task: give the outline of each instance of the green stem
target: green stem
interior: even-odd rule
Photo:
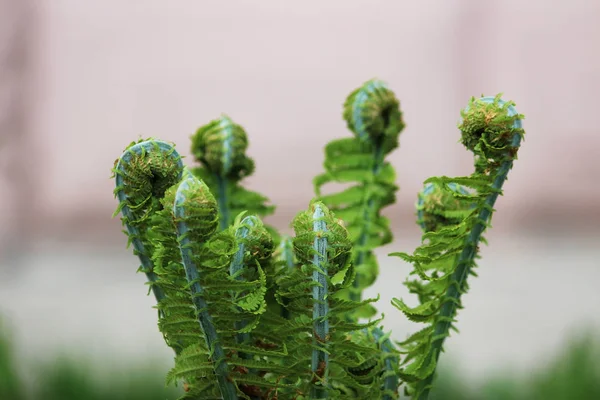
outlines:
[[[329,334],[329,323],[328,319],[329,307],[329,303],[327,297],[328,293],[327,256],[327,246],[328,244],[327,237],[321,234],[327,231],[326,221],[324,220],[325,214],[322,207],[316,203],[313,215],[313,229],[315,236],[313,247],[314,252],[313,261],[314,268],[312,276],[313,281],[317,283],[312,289],[313,305],[313,345],[311,369],[316,378],[320,380],[326,381],[328,369],[328,352],[319,349],[327,345]],[[314,387],[311,393],[311,399],[323,399],[327,392],[322,388]]]
[[[185,221],[186,214],[184,207],[186,200],[186,192],[192,190],[190,185],[198,180],[189,174],[180,184],[177,191],[173,210],[175,217],[178,221],[176,227],[181,255],[187,279],[190,285],[190,289],[194,306],[195,306],[200,326],[204,334],[205,340],[210,353],[210,359],[213,363],[213,367],[221,394],[224,400],[238,400],[237,393],[235,386],[229,378],[228,366],[225,360],[225,354],[217,335],[217,332],[211,317],[208,311],[207,304],[203,296],[203,289],[199,281],[199,274],[195,262],[193,261],[192,244],[189,238],[189,229]]]
[[[486,198],[485,203],[479,214],[476,222],[457,261],[457,267],[451,277],[451,283],[442,301],[440,313],[435,324],[432,342],[426,363],[430,362],[433,356],[437,365],[444,341],[448,335],[451,324],[456,314],[457,305],[459,304],[462,291],[473,264],[481,236],[490,218],[495,203],[510,170],[513,164],[513,159],[511,158],[502,163],[498,169],[492,184],[493,193]],[[427,378],[419,382],[417,388],[417,393],[420,393],[418,400],[427,400],[435,373],[435,369]],[[519,147],[521,138],[520,134],[515,134],[512,143],[514,150]],[[516,119],[515,124],[517,128],[521,127],[521,121]]]
[[[281,258],[285,263],[285,265],[288,271],[292,271],[296,264],[295,264],[293,248],[292,241],[289,237],[285,237],[280,244],[282,253],[281,254]],[[282,298],[283,305],[281,307],[280,315],[286,319],[290,319],[290,313],[286,306],[290,303],[288,298]]]
[[[370,250],[364,250],[369,237],[369,232],[371,221],[371,216],[374,203],[374,199],[370,196],[365,206],[363,214],[362,229],[358,241],[358,249],[355,264],[358,269],[364,262]],[[374,164],[372,168],[372,172],[374,177],[378,175],[383,163],[383,142],[381,139],[374,147],[373,153],[374,159]],[[350,299],[357,302],[361,301],[362,295],[362,291],[360,287],[360,275],[358,272],[353,282],[353,287],[350,293]]]
[[[228,202],[227,189],[228,179],[220,175],[216,175],[217,187],[217,201],[219,209],[219,231],[225,230],[229,226],[230,214],[229,206]]]

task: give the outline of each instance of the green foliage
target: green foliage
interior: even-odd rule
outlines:
[[[175,354],[175,365],[167,375],[168,382],[184,382],[184,399],[296,399],[397,399],[400,384],[415,399],[427,400],[443,343],[454,325],[456,310],[461,307],[461,295],[467,291],[467,275],[472,275],[483,230],[489,225],[494,204],[515,158],[523,132],[519,114],[499,97],[473,100],[462,114],[461,140],[475,155],[475,173],[464,178],[435,177],[428,179],[417,205],[418,222],[424,231],[422,244],[412,253],[392,253],[415,266],[406,285],[420,302],[414,307],[397,298],[392,302],[410,320],[426,324],[424,328],[395,346],[380,325],[383,318],[374,320],[376,299],[362,299],[362,290],[374,283],[379,269],[373,250],[392,241],[389,220],[381,215],[381,210],[395,201],[396,175],[386,156],[398,146],[398,137],[404,126],[398,100],[383,82],[372,80],[351,93],[344,105],[344,118],[355,137],[331,141],[325,148],[325,172],[313,179],[317,196],[293,221],[294,238],[281,238],[275,229],[264,224],[260,218],[274,212],[265,196],[245,189],[240,182],[254,171],[254,162],[246,154],[248,140],[244,130],[225,115],[200,128],[192,138],[192,153],[201,166],[188,171],[171,145],[152,139],[131,144],[115,164],[116,194],[128,235],[157,300],[159,330]],[[351,184],[339,193],[321,194],[322,187],[330,182]]]

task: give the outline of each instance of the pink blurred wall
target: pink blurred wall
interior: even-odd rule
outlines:
[[[116,224],[107,220],[115,207],[109,170],[125,145],[140,136],[156,136],[178,143],[180,152],[188,155],[189,137],[197,127],[224,112],[246,128],[252,142],[248,152],[257,162],[257,171],[247,184],[271,197],[286,220],[307,204],[312,195],[311,178],[321,171],[322,147],[331,139],[349,134],[341,117],[341,104],[350,91],[373,76],[387,81],[400,99],[407,126],[401,137],[401,148],[390,157],[398,172],[399,203],[390,209],[389,216],[410,218],[415,197],[424,179],[431,175],[463,175],[471,172],[471,158],[458,142],[458,113],[472,95],[504,93],[525,114],[527,135],[518,160],[505,188],[508,195],[497,203],[502,212],[494,224],[504,230],[529,224],[599,224],[600,214],[595,211],[600,200],[600,186],[593,183],[599,172],[598,92],[600,88],[600,1],[549,2],[541,0],[492,2],[454,1],[433,2],[383,1],[200,1],[32,0],[21,3],[33,8],[36,23],[28,25],[36,38],[30,78],[35,90],[28,111],[29,127],[22,128],[29,144],[21,144],[21,151],[33,150],[26,158],[37,174],[22,187],[37,187],[31,213],[37,228],[49,233],[68,228],[88,230]],[[0,0],[0,22],[16,18],[10,0]],[[0,42],[11,43],[15,36],[1,32]]]

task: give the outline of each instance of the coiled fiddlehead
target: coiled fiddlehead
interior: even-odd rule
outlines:
[[[268,198],[258,193],[245,189],[239,182],[254,172],[255,165],[253,160],[246,155],[248,144],[247,135],[243,128],[226,115],[222,116],[199,128],[192,138],[192,153],[197,161],[201,163],[202,168],[192,169],[193,173],[207,184],[216,198],[219,206],[219,229],[224,230],[233,223],[236,216],[241,212],[246,211],[248,215],[266,216],[274,213],[274,206],[268,205]],[[276,239],[276,232],[273,228],[267,227],[272,236]]]
[[[237,391],[230,378],[223,348],[218,338],[217,333],[203,296],[204,291],[200,283],[200,279],[192,251],[192,243],[203,243],[217,230],[218,214],[216,201],[205,184],[201,181],[188,174],[179,185],[177,191],[173,208],[181,256],[189,286],[193,303],[195,307],[207,347],[211,354],[210,358],[223,400],[237,400]]]
[[[401,343],[407,354],[401,376],[411,387],[410,392],[415,399],[426,400],[430,391],[437,363],[444,341],[453,327],[457,309],[461,307],[461,295],[468,290],[467,279],[473,272],[483,231],[489,225],[494,205],[515,159],[524,132],[521,123],[523,116],[517,113],[512,102],[503,102],[499,96],[472,99],[469,105],[462,113],[463,122],[459,125],[464,146],[475,153],[475,172],[469,177],[456,178],[440,177],[426,180],[434,186],[427,187],[420,218],[427,231],[423,236],[423,244],[416,249],[412,255],[404,253],[392,253],[413,264],[415,273],[423,282],[407,282],[408,289],[418,294],[421,304],[415,307],[408,307],[401,299],[394,299],[393,304],[402,311],[411,321],[427,323],[427,327],[412,335]],[[439,205],[426,212],[428,203]]]
[[[313,306],[313,319],[314,323],[313,334],[313,349],[311,368],[316,377],[321,384],[327,380],[328,362],[327,342],[329,341],[329,303],[327,299],[328,293],[329,274],[335,274],[345,265],[352,245],[345,234],[344,230],[321,203],[313,203],[312,208],[312,215],[300,214],[294,221],[296,236],[294,240],[294,247],[301,262],[306,263],[311,263],[314,267],[312,278],[315,283],[312,290]],[[325,393],[322,389],[315,388],[313,394],[313,398],[321,398]]]
[[[159,305],[165,316],[159,320],[159,326],[169,344],[178,349],[174,367],[167,376],[169,382],[183,379],[186,383],[186,399],[220,398],[222,390],[213,367],[220,367],[220,374],[227,372],[227,378],[236,388],[237,397],[250,399],[274,396],[283,385],[277,384],[285,369],[279,360],[287,355],[284,346],[269,326],[263,328],[259,326],[260,317],[266,311],[265,294],[266,290],[265,275],[260,265],[269,263],[273,243],[258,217],[249,217],[242,223],[240,215],[234,225],[225,231],[215,232],[218,224],[216,201],[206,186],[187,172],[187,179],[198,186],[197,196],[182,205],[187,212],[184,217],[189,229],[202,237],[187,234],[189,241],[185,244],[180,232],[168,232],[169,223],[180,222],[182,214],[174,215],[173,206],[177,201],[176,193],[181,191],[183,183],[168,190],[163,199],[164,205],[171,204],[170,213],[165,210],[159,213],[160,220],[155,224],[152,237],[155,243],[155,257],[160,286],[165,288],[167,296]],[[214,336],[198,322],[197,297],[202,299],[215,331]],[[196,280],[189,282],[182,256],[184,251],[189,253],[198,275]],[[210,343],[219,343],[225,358],[219,359]],[[204,339],[207,335],[218,340],[209,343]],[[242,231],[244,227],[250,228],[245,237]],[[173,247],[180,253],[177,258],[174,253]],[[265,370],[271,375],[264,379]],[[219,360],[228,366],[222,368]],[[202,295],[198,296],[200,287]]]
[[[352,259],[356,269],[356,277],[351,288],[342,296],[360,302],[362,291],[374,282],[378,273],[378,265],[372,249],[391,242],[392,236],[388,219],[380,215],[381,210],[395,201],[395,173],[390,163],[383,160],[385,156],[398,146],[398,137],[404,126],[398,100],[382,81],[371,80],[350,94],[344,105],[344,117],[350,130],[355,134],[354,138],[334,140],[327,145],[325,151],[325,173],[314,178],[315,190],[318,198],[342,219],[346,222],[354,247]],[[321,195],[322,186],[330,182],[346,183],[354,182],[358,183],[336,194]],[[366,307],[352,312],[355,317],[371,317],[376,313],[372,307]]]
[[[140,270],[145,273],[156,300],[160,302],[164,297],[163,290],[155,283],[157,279],[151,259],[151,251],[148,247],[147,233],[150,219],[153,213],[161,209],[160,199],[168,188],[180,180],[183,169],[181,158],[172,145],[162,141],[151,139],[131,143],[116,162],[113,170],[116,186],[114,193],[120,203],[113,216],[122,213],[122,221],[126,228],[130,243],[133,245],[134,253],[139,257],[141,264]]]
[[[280,328],[280,335],[287,338],[290,345],[292,357],[288,363],[302,366],[304,357],[310,358],[311,372],[305,379],[309,388],[302,386],[300,390],[304,395],[310,394],[310,399],[325,398],[346,398],[367,399],[367,393],[373,396],[372,385],[365,383],[363,376],[354,376],[351,371],[361,365],[378,351],[373,342],[363,343],[353,343],[351,332],[376,325],[379,320],[364,324],[350,323],[344,317],[347,312],[375,300],[369,300],[359,303],[338,298],[337,293],[351,285],[354,274],[350,263],[351,255],[351,243],[343,223],[334,216],[325,205],[318,201],[312,201],[309,210],[299,213],[292,223],[296,234],[293,240],[294,252],[300,266],[281,276],[278,282],[278,299],[287,299],[287,307],[291,316],[288,324]]]
[[[426,184],[423,189],[418,195],[417,210],[417,222],[421,227],[424,233],[433,231],[437,231],[443,227],[447,226],[458,225],[468,214],[465,212],[472,206],[467,202],[456,197],[454,193],[456,193],[467,196],[469,195],[468,191],[463,187],[450,182],[447,186],[453,193],[449,193],[445,188],[433,183]]]

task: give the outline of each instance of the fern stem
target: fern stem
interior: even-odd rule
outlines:
[[[218,122],[223,136],[222,143],[222,155],[221,159],[222,163],[222,171],[216,175],[218,190],[218,198],[217,200],[219,208],[219,230],[224,230],[229,226],[230,218],[230,213],[227,193],[228,185],[227,175],[230,171],[232,166],[232,151],[233,129],[232,121],[228,118],[224,117]]]
[[[210,357],[221,394],[224,400],[238,400],[236,388],[229,378],[228,366],[225,360],[225,354],[218,337],[217,332],[207,308],[207,304],[203,296],[203,289],[199,281],[200,276],[196,265],[193,260],[192,247],[192,243],[189,237],[189,228],[185,221],[186,215],[185,209],[186,197],[186,192],[193,190],[191,185],[200,182],[195,178],[189,174],[180,184],[177,191],[173,209],[174,215],[177,220],[176,228],[182,260],[185,269],[186,277],[189,283],[193,302],[196,309],[200,326],[204,334],[207,346],[210,352]]]
[[[172,158],[176,163],[178,168],[183,171],[183,164],[180,156],[173,146],[165,142],[157,140],[147,140],[136,144],[126,150],[118,160],[115,169],[116,195],[121,205],[120,210],[124,218],[126,228],[136,255],[137,255],[141,263],[142,269],[151,285],[151,289],[158,303],[165,297],[163,290],[155,284],[158,278],[153,271],[153,264],[143,242],[139,231],[135,224],[136,219],[129,206],[130,198],[126,191],[127,185],[124,178],[126,173],[125,168],[130,167],[130,163],[134,155],[141,155],[153,151],[158,151],[164,153],[166,157]],[[181,171],[178,178],[181,179]]]
[[[443,298],[440,312],[434,327],[433,337],[426,364],[434,357],[437,364],[445,338],[447,337],[459,303],[462,292],[474,261],[481,236],[489,221],[495,203],[509,172],[513,165],[514,158],[511,157],[502,162],[496,173],[492,186],[493,192],[487,197],[475,223],[467,239],[464,247],[457,261],[457,266],[451,277],[451,283]],[[435,369],[427,378],[419,382],[417,388],[417,393],[420,393],[418,400],[427,400],[435,373]],[[513,137],[511,145],[516,150],[520,145],[521,135],[517,133]],[[517,115],[515,107],[509,106],[509,115]],[[515,128],[521,128],[521,122],[518,118],[514,123]],[[491,103],[494,98],[483,98],[482,101]]]
[[[318,349],[326,346],[329,335],[329,323],[328,319],[329,307],[328,299],[327,250],[328,243],[327,238],[323,234],[327,229],[324,210],[320,204],[315,204],[313,216],[313,229],[315,233],[315,237],[313,247],[314,252],[313,261],[314,268],[312,276],[313,281],[317,283],[312,289],[313,305],[313,345],[311,369],[314,374],[320,379],[325,381],[328,369],[328,352]],[[313,399],[319,399],[325,397],[325,390],[321,388],[313,387],[311,395]]]
[[[294,254],[293,250],[293,246],[291,238],[287,237],[282,240],[280,245],[281,249],[281,258],[285,264],[285,268],[289,271],[292,271],[295,266]],[[290,303],[288,298],[282,298],[283,305],[281,307],[280,315],[286,319],[290,319],[290,313],[286,306]]]
[[[219,230],[224,230],[228,227],[229,223],[230,215],[228,204],[227,187],[227,179],[220,175],[216,175],[217,187],[217,201],[219,209]]]
[[[367,243],[371,221],[371,215],[373,211],[374,203],[373,198],[369,198],[363,212],[363,220],[361,232],[358,241],[358,251],[355,264],[358,268],[364,263],[369,251],[364,249]],[[380,140],[375,144],[373,153],[374,159],[374,164],[372,168],[373,177],[377,176],[382,166],[384,157],[383,144],[381,140]],[[360,274],[358,273],[353,282],[353,289],[350,293],[350,299],[354,301],[361,301],[362,296],[362,292],[360,289]]]

